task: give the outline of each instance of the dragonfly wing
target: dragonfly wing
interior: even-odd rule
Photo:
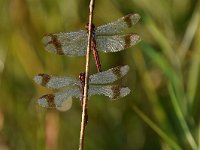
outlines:
[[[87,31],[83,30],[78,31],[80,32],[68,32],[52,33],[48,34],[43,37],[42,41],[44,44],[47,51],[61,55],[76,56],[82,56],[86,55],[87,37]]]
[[[104,95],[108,97],[113,100],[114,100],[124,97],[130,93],[130,89],[127,87],[122,87],[118,85],[102,86],[98,86],[93,85],[89,86],[89,96],[96,95]]]
[[[108,52],[117,52],[125,49],[131,47],[136,44],[141,40],[139,35],[134,33],[130,33],[132,34],[121,35],[107,36],[97,36],[96,41],[97,46],[97,50],[100,51],[107,53]]]
[[[134,25],[139,21],[140,17],[140,15],[138,14],[129,14],[113,22],[97,27],[96,31],[96,35],[104,35],[119,34],[121,33],[128,28],[132,27]]]
[[[47,94],[43,96],[38,99],[38,104],[43,107],[51,108],[62,107],[65,101],[69,99],[70,96],[73,97],[79,98],[80,96],[80,91],[78,87],[72,87],[74,88],[70,88],[63,90],[65,91],[49,94]]]
[[[39,74],[35,76],[34,79],[34,80],[36,83],[48,88],[51,88],[56,89],[64,87],[68,85],[78,85],[80,84],[78,80],[70,77],[59,77],[53,76],[46,74]]]
[[[106,71],[100,72],[97,73],[90,76],[89,79],[90,84],[104,84],[111,83],[119,79],[125,75],[126,75],[129,70],[129,66],[127,65],[123,65],[125,66],[118,66],[110,69]]]
[[[44,95],[38,99],[38,104],[43,107],[50,108],[55,108],[62,107],[66,100],[69,100],[69,97],[73,97],[80,98],[80,89],[77,87],[72,87],[74,88],[70,88],[63,90],[65,91],[49,94]],[[127,87],[122,87],[117,85],[105,86],[100,86],[90,85],[89,88],[89,96],[96,95],[104,95],[114,100],[124,97],[130,93],[130,89]]]

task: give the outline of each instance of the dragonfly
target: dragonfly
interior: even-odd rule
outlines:
[[[92,25],[92,44],[91,49],[92,49],[96,65],[98,72],[101,71],[101,66],[99,57],[98,52],[106,52],[104,53],[112,52],[116,52],[121,51],[127,48],[131,47],[136,44],[141,40],[139,35],[135,33],[126,33],[125,31],[129,28],[130,28],[137,23],[140,19],[140,15],[136,13],[134,14],[129,14],[117,20],[107,24],[97,27],[95,31],[95,25]],[[67,32],[51,33],[47,34],[43,37],[42,41],[45,46],[45,48],[47,51],[61,55],[76,56],[84,56],[86,55],[88,36],[88,23],[86,26],[86,30],[82,30],[75,32]]]
[[[43,107],[50,108],[57,108],[62,107],[65,102],[70,97],[80,98],[81,101],[83,97],[83,87],[84,87],[82,78],[84,78],[84,73],[80,73],[79,79],[71,77],[63,76],[59,76],[59,77],[46,74],[39,74],[34,77],[34,81],[38,84],[43,86],[47,88],[57,89],[61,89],[63,90],[57,92],[44,95],[38,99],[38,104]],[[89,76],[89,83],[88,96],[97,95],[104,95],[108,97],[113,100],[115,100],[124,97],[130,93],[130,89],[128,87],[117,85],[110,84],[116,81],[126,75],[129,70],[129,66],[127,65],[123,65],[125,66],[118,66],[105,71],[99,72],[95,74]]]

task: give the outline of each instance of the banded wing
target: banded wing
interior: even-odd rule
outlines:
[[[106,36],[96,36],[96,40],[97,48],[98,51],[101,51],[106,53],[107,52],[117,52],[123,50],[132,46],[136,44],[141,40],[139,36],[140,35],[138,35],[134,33],[130,34],[122,35]]]
[[[67,32],[53,33],[47,34],[47,35],[43,37],[42,41],[44,44],[47,51],[61,55],[76,56],[82,56],[86,55],[87,41],[87,31],[83,30],[81,30],[77,32]]]
[[[125,75],[126,75],[129,70],[129,66],[127,65],[123,65],[125,66],[118,66],[110,69],[106,71],[100,72],[97,73],[90,76],[89,79],[89,83],[92,84],[105,84],[112,83],[117,80],[124,76]]]
[[[62,88],[68,85],[78,85],[80,84],[79,81],[73,78],[69,77],[59,77],[53,76],[46,74],[39,74],[35,76],[34,79],[34,80],[36,83],[48,88],[59,89],[57,88]]]
[[[53,108],[58,107],[62,107],[64,102],[71,96],[72,97],[80,98],[81,94],[80,93],[80,89],[77,87],[73,87],[75,88],[69,88],[64,90],[64,91],[51,94],[47,94],[43,96],[38,99],[38,104],[43,107]],[[89,88],[89,96],[96,95],[104,95],[114,100],[124,97],[130,93],[130,89],[127,87],[121,87],[117,85],[105,86],[100,86],[90,85]]]
[[[49,94],[47,94],[43,96],[38,99],[38,104],[43,107],[53,108],[58,107],[63,107],[64,102],[70,98],[68,97],[74,97],[79,98],[80,96],[80,89],[77,87],[70,88],[72,87],[68,88],[60,92]]]
[[[38,84],[43,86],[49,88],[57,89],[62,88],[68,85],[72,85],[70,86],[76,85],[80,86],[80,81],[74,78],[70,77],[58,77],[46,74],[39,74],[34,77],[34,81]],[[89,83],[92,84],[106,84],[111,83],[119,79],[125,75],[126,75],[129,70],[129,66],[127,65],[123,66],[118,66],[110,69],[106,71],[101,72],[94,74],[89,77]]]
[[[89,90],[89,96],[96,95],[103,95],[108,97],[113,100],[116,100],[120,98],[124,97],[130,93],[130,89],[128,87],[124,87],[117,85],[100,86],[95,85],[90,85]]]
[[[97,27],[96,32],[97,37],[99,35],[106,35],[119,34],[121,33],[128,28],[132,27],[134,25],[139,21],[140,17],[140,15],[138,14],[129,14],[113,22]]]

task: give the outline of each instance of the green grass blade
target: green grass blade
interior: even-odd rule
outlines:
[[[167,135],[166,132],[162,131],[162,129],[158,127],[155,123],[144,114],[138,107],[133,104],[132,107],[132,108],[142,120],[150,126],[161,138],[173,148],[176,150],[181,150],[181,148],[175,141],[174,143],[174,139],[173,141],[172,138]]]
[[[169,58],[170,61],[174,63],[178,63],[173,61],[177,60],[173,58],[175,57],[174,52],[168,40],[159,29],[156,25],[154,21],[150,18],[152,17],[146,16],[145,21],[146,26],[148,29],[150,33],[151,31],[152,36],[155,38],[156,42],[160,45],[161,49],[167,58]]]
[[[178,68],[171,65],[167,60],[168,59],[161,54],[163,53],[156,52],[156,50],[147,44],[146,43],[142,43],[141,46],[141,48],[148,57],[150,57],[151,61],[157,65],[162,71],[167,78],[168,78],[170,83],[172,83],[175,88],[176,94],[178,98],[179,105],[181,106],[181,110],[184,112],[184,116],[186,116],[187,110],[187,105],[185,97],[186,97],[185,94],[182,81],[182,76],[180,72]]]
[[[192,149],[196,150],[197,149],[197,145],[194,139],[194,138],[191,133],[187,124],[185,120],[182,112],[178,103],[177,104],[177,99],[175,94],[173,90],[173,88],[171,84],[170,85],[169,83],[168,88],[171,98],[172,105],[174,108],[175,112],[178,119],[178,121],[180,124],[182,128],[186,138]]]
[[[199,21],[200,23],[200,1],[198,1],[198,4],[197,2],[196,7],[193,14],[191,18],[191,20],[187,28],[183,39],[178,50],[178,54],[181,62],[182,62],[192,42],[196,32],[197,32]]]

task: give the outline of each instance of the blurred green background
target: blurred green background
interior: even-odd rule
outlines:
[[[136,12],[141,15],[141,20],[131,31],[136,32],[141,36],[142,40],[138,45],[118,53],[100,54],[103,70],[106,70],[117,65],[128,64],[131,68],[129,73],[121,81],[124,85],[128,85],[131,90],[131,94],[124,98],[117,101],[109,101],[108,97],[100,96],[92,96],[88,104],[89,122],[86,129],[85,142],[84,146],[86,150],[139,150],[144,149],[151,150],[177,150],[181,149],[188,150],[193,150],[200,149],[200,94],[198,90],[200,85],[200,0],[96,0],[95,6],[94,21],[96,26],[115,20],[129,13]],[[46,33],[65,31],[76,31],[83,28],[88,19],[88,9],[89,1],[75,0],[0,0],[0,150],[44,150],[74,150],[78,149],[81,117],[81,109],[79,100],[73,99],[71,108],[68,111],[62,112],[55,109],[46,109],[37,105],[37,98],[52,91],[37,85],[33,81],[33,76],[39,73],[45,73],[59,75],[78,76],[78,74],[84,70],[85,57],[71,57],[55,55],[47,52],[41,42],[42,37]],[[91,69],[91,73],[95,73],[96,69],[92,58]]]

